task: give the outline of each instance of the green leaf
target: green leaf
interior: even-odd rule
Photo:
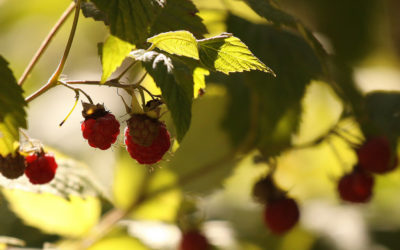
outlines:
[[[291,145],[291,136],[297,131],[300,120],[301,110],[301,101],[308,83],[319,76],[321,72],[321,65],[313,50],[304,39],[293,33],[272,26],[252,24],[238,17],[230,16],[228,20],[228,30],[241,36],[251,50],[255,52],[260,58],[274,69],[277,77],[259,72],[250,72],[225,79],[225,83],[231,97],[228,112],[223,124],[229,133],[234,144],[241,147],[243,143],[252,143],[246,147],[255,146],[267,157],[276,155]]]
[[[201,67],[196,67],[194,70],[193,74],[194,84],[194,98],[197,98],[199,94],[199,90],[201,89],[205,89],[206,85],[205,78],[206,75],[207,77],[210,73],[208,70]]]
[[[253,70],[257,70],[274,74],[273,71],[267,67],[264,63],[254,56],[248,48],[239,38],[232,36],[232,34],[225,33],[218,36],[201,40],[198,41],[199,47],[199,53],[201,62],[209,69],[227,74],[234,72],[240,72]]]
[[[395,141],[400,135],[400,92],[379,91],[369,92],[365,99],[365,105],[367,114],[364,116],[364,120],[360,120],[360,124],[365,135],[380,135],[384,134]]]
[[[17,83],[12,72],[8,67],[8,62],[0,55],[0,154],[5,155],[14,151],[14,143],[19,141],[19,132],[18,128],[26,128],[26,114],[24,108],[26,103],[23,97],[23,92],[21,88]]]
[[[165,32],[176,30],[186,30],[192,33],[195,37],[199,38],[203,38],[203,35],[208,33],[206,26],[203,24],[202,19],[197,14],[198,10],[191,0],[167,0],[167,2],[160,14],[159,14],[151,27],[150,35],[155,35],[160,33]]]
[[[294,17],[287,13],[281,10],[273,1],[267,0],[245,0],[245,1],[256,13],[265,18],[269,21],[279,25],[285,25],[291,27],[296,27],[297,23],[297,21]]]
[[[145,250],[150,250],[146,246],[141,243],[138,239],[131,237],[127,235],[123,236],[117,235],[119,236],[112,236],[104,238],[98,241],[92,246],[87,249],[90,250],[104,250],[115,249],[119,249],[123,250],[124,249]]]
[[[100,10],[91,2],[85,0],[81,2],[81,8],[82,12],[85,17],[91,17],[95,20],[98,21],[102,21],[107,25],[108,25],[108,21],[106,16],[105,13]],[[74,0],[75,2],[78,0]]]
[[[118,38],[114,36],[110,35],[102,47],[102,54],[101,58],[103,71],[101,79],[101,83],[104,83],[111,75],[122,63],[123,61],[135,47],[135,46],[127,42],[123,41]]]
[[[191,109],[193,97],[193,70],[176,57],[172,57],[159,53],[153,51],[149,52],[145,52],[144,50],[137,50],[130,54],[137,60],[142,61],[144,66],[162,92],[162,96],[171,114],[177,134],[177,140],[181,141],[189,128],[191,119]]]
[[[142,48],[145,47],[145,43],[147,38],[153,35],[174,30],[187,30],[200,37],[207,32],[201,18],[196,15],[198,11],[194,4],[189,0],[120,0],[116,1],[102,0],[90,0],[95,4],[98,9],[104,13],[110,26],[111,34]]]
[[[187,31],[175,31],[173,32],[162,33],[148,39],[147,42],[152,43],[154,47],[156,47],[169,53],[172,54],[189,57],[196,59],[199,59],[199,55],[197,45],[197,41],[191,33]]]

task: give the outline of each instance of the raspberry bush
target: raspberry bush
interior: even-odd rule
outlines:
[[[397,77],[399,61],[398,2],[390,0],[345,1],[197,0],[21,0],[17,1],[0,1],[0,26],[4,32],[0,38],[0,182],[1,189],[0,216],[0,246],[69,249],[293,249],[397,249],[400,240],[393,236],[400,229],[398,165],[398,146],[400,131],[400,96]],[[55,23],[46,37],[42,40],[51,20]],[[337,233],[338,229],[352,228],[351,233]]]

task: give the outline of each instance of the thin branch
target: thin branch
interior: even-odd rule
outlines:
[[[123,88],[131,88],[134,86],[132,85],[127,85],[121,84],[117,82],[114,82],[114,80],[111,80],[104,83],[99,82],[101,81],[91,80],[69,80],[63,82],[66,83],[70,85],[78,84],[89,85],[95,85],[112,87]]]
[[[48,90],[53,87],[58,83],[58,79],[62,72],[66,61],[69,54],[70,50],[74,37],[76,29],[78,22],[80,10],[81,0],[78,0],[75,6],[75,13],[73,22],[72,26],[66,47],[62,58],[61,59],[60,63],[50,79],[49,79],[47,83],[34,93],[24,100],[28,103],[47,91]]]
[[[25,81],[33,69],[36,64],[39,60],[57,32],[60,28],[65,22],[68,18],[74,9],[76,4],[73,1],[64,12],[56,23],[51,30],[47,36],[43,41],[41,45],[33,57],[23,73],[18,82],[18,85],[22,86]]]

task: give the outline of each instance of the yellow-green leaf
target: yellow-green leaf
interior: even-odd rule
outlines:
[[[107,39],[102,48],[102,65],[103,71],[101,79],[101,83],[104,83],[111,75],[121,64],[128,55],[135,47],[135,46],[129,43],[122,40],[117,37],[110,35]]]
[[[201,62],[209,69],[227,74],[234,72],[239,72],[257,70],[274,74],[273,71],[257,58],[253,54],[249,49],[239,38],[235,37],[228,33],[225,33],[215,37],[204,39],[198,41],[199,49],[199,54]]]
[[[206,74],[207,76],[211,73],[208,70],[201,67],[196,67],[193,73],[194,88],[193,86],[194,92],[194,98],[197,98],[199,94],[199,90],[202,89],[204,89],[206,86],[205,78]]]
[[[197,46],[197,41],[193,35],[193,34],[187,31],[176,31],[174,32],[170,32],[162,33],[148,39],[147,42],[152,43],[154,47],[156,47],[167,52],[171,54],[177,54],[175,55],[190,57],[199,60],[199,54]]]
[[[132,237],[125,235],[126,236],[121,236],[111,237],[105,238],[97,242],[91,247],[90,246],[89,250],[108,250],[112,249],[125,250],[147,250],[149,249],[145,246],[138,240]]]
[[[55,195],[47,193],[33,193],[15,189],[13,190],[4,189],[3,193],[8,201],[12,209],[26,224],[40,229],[45,232],[74,237],[81,236],[88,232],[98,221],[100,215],[101,209],[100,201],[94,197],[86,197],[85,199],[75,196],[71,196],[69,201]]]

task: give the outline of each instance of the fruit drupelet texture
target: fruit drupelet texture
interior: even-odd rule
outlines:
[[[104,150],[110,148],[113,143],[115,143],[120,131],[120,125],[113,114],[108,113],[103,116],[96,118],[91,118],[87,119],[81,124],[81,128],[84,138],[87,139],[90,146]]]
[[[55,177],[56,171],[58,166],[53,155],[49,154],[41,153],[35,153],[26,157],[27,166],[25,170],[25,174],[29,180],[33,184],[44,184],[49,182]]]

